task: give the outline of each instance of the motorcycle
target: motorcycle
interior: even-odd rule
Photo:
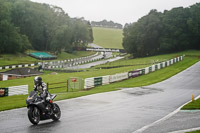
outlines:
[[[59,107],[56,103],[53,103],[53,100],[56,96],[56,94],[54,94],[50,95],[50,99],[49,100],[45,100],[38,96],[36,91],[31,91],[29,95],[26,100],[26,102],[28,110],[28,117],[31,123],[35,125],[37,125],[38,124],[40,120],[44,120],[51,119],[55,121],[59,120],[61,116],[61,111]]]

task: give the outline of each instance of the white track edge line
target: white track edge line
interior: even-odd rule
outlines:
[[[131,133],[141,133],[147,129],[157,124],[162,122],[163,121],[167,120],[168,119],[180,111],[181,108],[187,104],[193,100],[191,100],[187,102],[181,106],[177,109],[175,110],[171,113],[158,120],[154,122],[139,129]],[[199,98],[200,98],[200,95],[196,97],[195,100]]]

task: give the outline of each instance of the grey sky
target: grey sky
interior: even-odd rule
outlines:
[[[30,0],[35,2],[46,3],[58,6],[62,8],[65,12],[69,14],[70,17],[83,17],[87,20],[94,21],[99,21],[105,19],[114,21],[122,24],[135,22],[140,18],[145,15],[152,9],[157,9],[157,10],[162,12],[165,10],[169,10],[175,7],[181,7],[179,6],[187,7],[198,2],[200,2],[200,0]]]

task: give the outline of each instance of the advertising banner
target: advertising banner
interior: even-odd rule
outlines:
[[[8,88],[0,88],[0,97],[8,96]]]
[[[128,76],[130,78],[132,78],[140,76],[140,70],[135,70],[137,71],[129,71]]]

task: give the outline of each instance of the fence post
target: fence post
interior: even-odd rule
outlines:
[[[69,85],[68,87],[69,82],[68,84],[69,80],[68,78],[67,81],[67,93],[69,90]]]

